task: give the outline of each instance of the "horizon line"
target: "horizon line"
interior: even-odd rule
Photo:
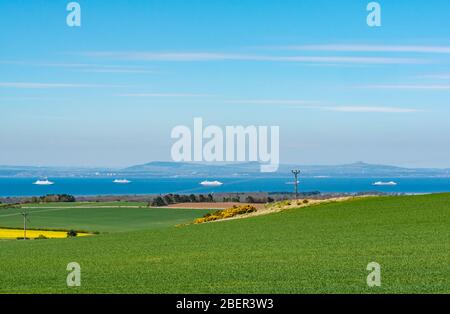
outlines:
[[[108,170],[123,170],[129,168],[148,165],[154,163],[188,164],[193,165],[216,166],[236,165],[255,164],[261,164],[257,161],[237,162],[197,162],[193,161],[189,162],[181,162],[158,160],[148,162],[123,166],[117,166],[113,167],[103,166],[86,166],[76,165],[72,166],[68,165],[61,166],[43,165],[45,166],[33,165],[22,165],[0,164],[0,168],[12,167],[31,168],[42,168],[65,169]],[[431,166],[414,167],[396,164],[384,163],[373,163],[361,161],[356,161],[354,162],[332,164],[312,164],[308,163],[302,164],[287,162],[289,163],[280,163],[280,166],[305,167],[322,167],[347,166],[361,164],[371,166],[384,166],[408,169],[427,169],[450,170],[450,166],[445,167]]]

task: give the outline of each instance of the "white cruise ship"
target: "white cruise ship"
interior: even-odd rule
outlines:
[[[118,184],[128,184],[132,182],[126,179],[116,179],[112,182]]]
[[[223,185],[223,183],[219,181],[210,181],[206,180],[202,182],[201,181],[200,185],[205,186],[211,187],[215,187]]]
[[[50,181],[46,178],[43,180],[38,180],[33,183],[35,185],[52,185],[55,183],[51,181]]]

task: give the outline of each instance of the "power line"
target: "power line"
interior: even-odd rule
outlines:
[[[300,175],[300,170],[294,170],[290,171],[294,174],[295,181],[294,179],[295,191],[295,197],[297,201],[298,199],[298,182],[299,184],[298,177],[299,173]]]
[[[28,218],[29,214],[30,213],[28,213],[24,210],[21,214],[23,217],[23,224],[24,228],[23,226],[24,234],[24,240],[28,239],[27,238],[26,233],[27,235],[27,222],[30,222]]]
[[[28,239],[27,238],[26,236],[27,230],[27,223],[30,223],[31,225],[31,221],[28,219],[29,213],[26,212],[26,209],[22,209],[24,210],[22,211],[19,210],[23,208],[21,207],[23,206],[19,205],[20,207],[18,208],[13,205],[15,207],[12,207],[16,209],[20,212],[17,214],[6,215],[0,216],[1,217],[5,217],[15,215],[19,215],[23,216],[23,220],[24,240]]]

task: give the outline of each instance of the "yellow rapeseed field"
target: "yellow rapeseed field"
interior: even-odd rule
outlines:
[[[67,236],[67,232],[61,231],[56,231],[34,230],[27,230],[26,234],[27,238],[33,239],[39,237],[40,235],[44,236],[48,238],[66,238]],[[23,229],[1,229],[0,227],[0,239],[14,239],[21,238],[25,235]],[[87,236],[91,234],[86,233],[78,233],[77,237],[78,236]]]

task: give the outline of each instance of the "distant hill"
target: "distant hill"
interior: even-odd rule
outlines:
[[[158,176],[162,175],[167,176],[176,176],[191,177],[206,176],[225,177],[236,176],[259,175],[260,171],[260,164],[255,162],[247,163],[219,164],[212,163],[208,164],[202,163],[186,163],[164,162],[151,162],[146,164],[131,167],[121,170],[122,173],[126,173],[132,175],[141,175]]]
[[[407,168],[385,165],[377,165],[360,162],[342,165],[305,165],[281,164],[277,173],[260,173],[260,164],[256,162],[227,164],[207,163],[150,162],[145,164],[133,166],[121,169],[107,169],[97,168],[93,169],[81,168],[32,167],[0,166],[0,177],[131,177],[188,177],[211,178],[242,177],[284,177],[291,176],[291,169],[300,169],[302,177],[378,177],[382,178],[409,177],[450,177],[450,169],[424,168]]]
[[[261,173],[259,163],[210,164],[183,163],[161,162],[152,162],[143,165],[139,165],[128,168],[122,170],[122,172],[132,175],[143,175],[154,176],[164,174],[167,176],[219,177],[240,176],[252,176],[269,177],[290,176],[292,169],[300,169],[302,172],[302,176],[313,177],[450,177],[450,169],[405,168],[385,165],[376,165],[359,162],[350,164],[330,166],[331,165],[289,165],[285,164],[281,165],[276,173]]]

